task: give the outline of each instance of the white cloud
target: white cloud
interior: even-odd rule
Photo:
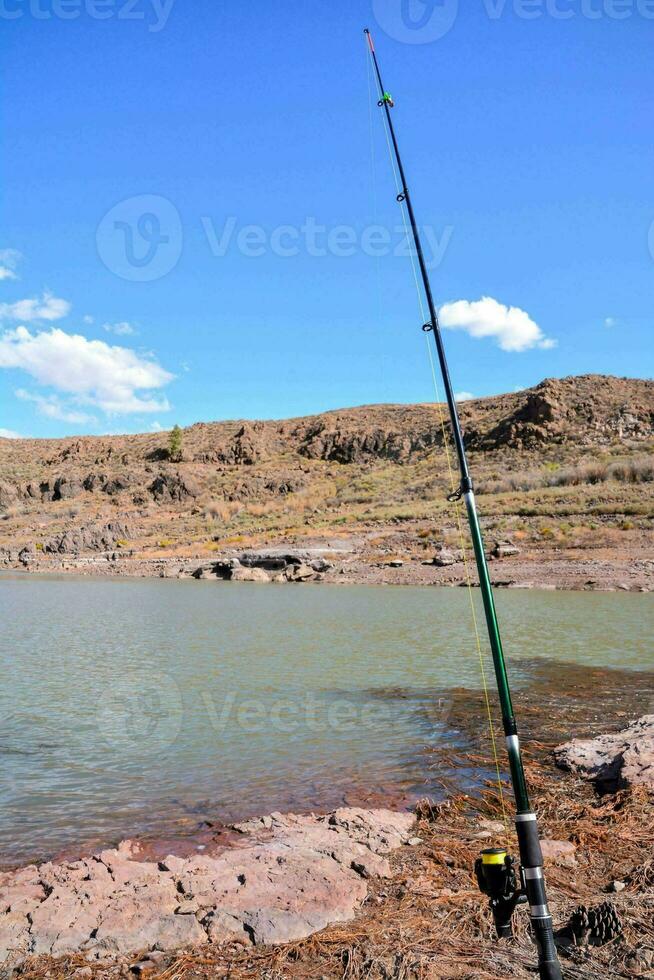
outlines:
[[[25,322],[29,322],[41,320],[50,321],[56,321],[66,316],[71,308],[70,303],[54,296],[46,291],[41,298],[33,298],[21,300],[12,304],[6,303],[0,304],[0,320],[4,319],[19,320]]]
[[[112,346],[103,341],[89,340],[82,335],[65,333],[60,327],[32,334],[24,325],[0,335],[0,367],[23,370],[39,383],[71,396],[74,406],[98,408],[109,415],[169,411],[169,406],[165,397],[155,397],[150,393],[162,388],[172,380],[173,376],[161,367],[154,358],[140,355],[124,347]]]
[[[24,437],[17,433],[12,430],[0,428],[0,438],[9,439],[19,439]]]
[[[154,421],[149,428],[151,432],[156,433],[164,431],[164,427],[162,425],[159,421]]]
[[[550,349],[556,345],[556,341],[545,337],[544,333],[525,311],[517,307],[509,307],[490,297],[484,297],[477,301],[461,300],[446,304],[441,308],[439,318],[442,326],[448,329],[465,331],[474,338],[493,338],[501,350],[519,352],[533,348]]]
[[[36,404],[39,414],[51,419],[74,424],[86,424],[95,421],[94,417],[82,412],[67,408],[56,395],[45,396],[29,392],[24,389],[18,389],[15,393],[19,399]]]
[[[14,280],[18,278],[16,271],[16,267],[22,256],[20,252],[14,249],[2,249],[0,252],[0,281],[7,280]]]
[[[83,323],[86,325],[91,325],[95,322],[93,316],[89,315],[85,315],[83,318]]]
[[[105,323],[102,328],[107,332],[120,336],[124,336],[133,335],[137,333],[136,329],[128,322],[124,321],[113,324]]]
[[[455,401],[460,402],[471,400],[475,397],[473,393],[466,391],[461,391],[456,393],[455,394]]]

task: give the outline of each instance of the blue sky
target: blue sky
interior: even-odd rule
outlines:
[[[654,2],[648,0],[334,0],[330,3],[286,0],[2,0],[2,239],[0,243],[0,430],[35,436],[146,430],[209,419],[292,416],[358,403],[427,401],[433,395],[410,264],[401,247],[401,222],[378,108],[370,108],[363,26],[372,29],[394,110],[419,220],[424,227],[434,290],[442,311],[456,390],[482,396],[534,384],[544,377],[591,372],[651,377],[654,268],[654,175],[652,137]]]

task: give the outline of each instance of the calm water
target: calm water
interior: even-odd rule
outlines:
[[[462,589],[268,586],[153,580],[133,581],[3,576],[0,581],[2,691],[0,697],[0,864],[7,866],[84,842],[111,842],[129,834],[196,825],[200,814],[227,819],[289,806],[331,805],[366,791],[436,792],[438,779],[425,760],[425,748],[459,744],[463,736],[448,721],[448,691],[456,687],[479,688],[479,664],[472,634],[467,593]],[[653,668],[654,602],[650,595],[502,591],[497,598],[515,687],[527,686],[535,657],[632,670],[636,690],[641,670]]]

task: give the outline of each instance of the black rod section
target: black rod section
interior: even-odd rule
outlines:
[[[397,197],[399,203],[406,205],[429,314],[429,322],[422,327],[433,335],[444,385],[460,472],[461,484],[455,498],[464,497],[478,573],[504,726],[513,789],[516,802],[516,826],[521,858],[521,876],[530,907],[530,917],[539,956],[539,971],[541,980],[563,980],[554,938],[552,918],[548,907],[542,866],[543,862],[535,814],[530,804],[499,626],[466,452],[437,313],[410,192],[391,114],[394,103],[384,86],[371,33],[367,28],[365,32],[379,90],[379,105],[384,110],[400,178],[401,190]]]

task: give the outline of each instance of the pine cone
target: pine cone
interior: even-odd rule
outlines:
[[[615,906],[610,902],[605,902],[597,906],[589,908],[585,906],[580,906],[573,912],[569,922],[569,929],[578,945],[587,945],[590,941],[595,945],[603,945],[613,940],[622,934],[622,925]]]

